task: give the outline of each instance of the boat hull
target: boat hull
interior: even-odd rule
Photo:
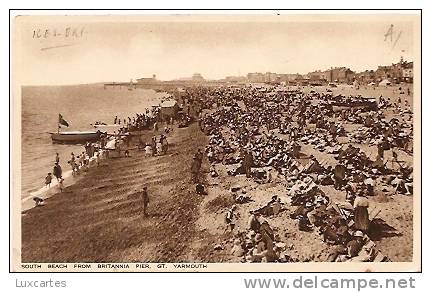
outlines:
[[[99,140],[102,133],[102,132],[98,131],[96,132],[69,132],[51,133],[51,138],[53,143],[68,144],[82,144],[88,142],[95,142]]]

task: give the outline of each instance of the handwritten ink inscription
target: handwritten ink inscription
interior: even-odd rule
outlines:
[[[398,42],[402,34],[402,33],[401,29],[400,32],[399,30],[397,36],[394,42],[393,41],[393,36],[396,31],[394,31],[394,26],[395,25],[391,24],[388,30],[384,36],[385,37],[384,41],[386,42],[388,38],[389,37],[390,37],[390,41],[393,45],[392,44],[392,49],[394,49]]]
[[[33,30],[33,39],[42,39],[55,38],[59,38],[78,39],[83,37],[86,32],[85,27],[67,27],[63,29],[51,28],[37,29]]]

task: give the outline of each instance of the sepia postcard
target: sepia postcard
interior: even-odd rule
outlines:
[[[11,272],[398,272],[417,272],[421,270],[421,10],[343,11],[317,10],[295,11],[150,11],[138,11],[131,15],[118,10],[106,14],[82,15],[66,11],[15,11],[11,21],[11,193]]]

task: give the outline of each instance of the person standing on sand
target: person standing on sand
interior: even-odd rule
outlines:
[[[70,165],[72,169],[72,175],[74,176],[76,175],[76,171],[77,165],[76,165],[74,153],[72,151],[71,155],[71,159],[68,162]]]
[[[81,168],[84,164],[85,158],[85,152],[82,152],[79,158],[79,165]]]
[[[152,155],[152,156],[156,156],[157,154],[157,140],[156,136],[153,136],[151,141]]]
[[[97,151],[96,156],[96,162],[98,168],[100,164],[100,153],[101,152]]]
[[[52,176],[51,173],[48,173],[45,179],[45,184],[47,188],[49,188],[52,180]]]
[[[356,199],[355,197],[353,208],[354,206],[354,218],[355,228],[365,233],[367,233],[370,224],[369,217],[368,209],[369,205],[368,199],[364,196],[362,192],[358,192]]]
[[[191,166],[192,182],[195,183],[198,181],[199,172],[201,164],[197,156],[195,155],[194,154],[192,164]]]
[[[204,155],[203,154],[202,150],[199,148],[196,153],[195,155],[197,159],[199,164],[199,168],[201,167]]]
[[[145,156],[148,157],[152,156],[152,148],[150,144],[146,144],[145,147]]]
[[[162,149],[162,153],[165,154],[167,153],[169,144],[168,143],[167,138],[163,133],[160,138],[160,141]]]
[[[59,155],[59,153],[56,153],[55,163],[56,162],[58,164],[60,160]]]
[[[143,209],[144,217],[146,217],[148,216],[147,212],[147,208],[149,203],[149,198],[147,190],[147,188],[148,187],[144,186],[141,196],[142,196],[143,205]]]
[[[57,180],[58,182],[62,177],[62,171],[61,167],[58,162],[56,162],[53,168],[53,173]]]
[[[59,185],[58,183],[60,191],[61,192],[63,192],[64,186],[63,184],[64,180],[62,177],[59,181]]]
[[[253,157],[252,152],[248,149],[247,148],[244,156],[243,163],[245,170],[246,176],[247,178],[251,177],[251,169],[253,165]]]

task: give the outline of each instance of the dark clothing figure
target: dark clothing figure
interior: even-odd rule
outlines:
[[[53,168],[53,173],[55,177],[56,177],[58,181],[59,180],[62,178],[62,170],[61,166],[57,163],[56,163]]]
[[[347,243],[347,253],[350,259],[351,258],[358,256],[359,253],[362,248],[363,244],[363,240],[360,238],[355,238]]]
[[[384,148],[383,143],[379,143],[381,144],[378,144],[378,156],[382,158],[384,157]]]
[[[198,176],[201,164],[201,163],[196,156],[195,158],[194,156],[191,167],[192,180],[195,184],[198,180]]]
[[[354,222],[355,220],[355,228],[364,232],[368,232],[367,231],[369,227],[369,216],[367,207],[365,207],[359,206],[354,209],[354,213],[355,217]]]
[[[156,156],[157,154],[157,144],[156,137],[153,137],[151,141],[152,155],[152,156]]]
[[[45,177],[45,183],[46,187],[50,187],[51,181],[52,181],[52,177],[51,173],[47,173],[49,174]]]
[[[192,180],[195,184],[198,180],[198,177],[200,169],[202,164],[203,158],[204,156],[202,151],[200,150],[202,149],[198,149],[198,150],[193,157],[192,165],[191,166]]]
[[[334,169],[334,185],[335,189],[342,189],[340,188],[344,185],[345,181],[346,167],[343,165],[336,165]]]
[[[246,175],[246,177],[251,177],[251,168],[253,165],[253,156],[251,152],[252,151],[246,151],[246,154],[245,152],[243,163]]]
[[[142,192],[143,209],[144,214],[145,218],[148,214],[147,211],[147,209],[149,202],[149,198],[148,194],[147,189],[145,186]]]
[[[257,217],[257,214],[251,214],[248,221],[248,225],[249,229],[250,229],[256,232],[259,232],[261,225]]]
[[[168,144],[169,146],[166,136],[162,135],[160,138],[160,142],[162,146],[162,150],[163,154],[166,154],[168,150]]]
[[[359,230],[365,233],[368,231],[370,223],[368,210],[369,204],[367,198],[366,198],[362,196],[357,196],[354,202],[354,217],[355,229]]]
[[[199,148],[196,154],[195,153],[196,158],[198,161],[200,166],[201,166],[203,159],[203,153]]]
[[[329,131],[331,135],[333,140],[336,140],[337,134],[337,128],[335,124],[333,123],[331,123],[329,130]]]

